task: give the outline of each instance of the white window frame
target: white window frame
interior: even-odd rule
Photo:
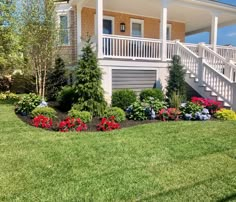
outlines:
[[[141,24],[141,38],[144,38],[144,20],[139,19],[135,19],[131,18],[130,23],[130,34],[132,38],[133,36],[133,23]]]
[[[169,29],[169,38],[167,35],[167,40],[171,40],[172,38],[172,25],[171,24],[167,24],[167,29]]]
[[[57,22],[59,31],[60,33],[60,17],[63,16],[67,16],[67,20],[68,28],[67,27],[68,31],[68,44],[62,44],[59,40],[59,46],[70,46],[71,44],[71,40],[70,35],[71,37],[70,28],[70,18],[69,11],[64,11],[66,12],[58,12],[57,15],[58,20],[57,18],[58,24]],[[59,39],[60,41],[60,37],[59,35]]]
[[[103,20],[111,20],[112,22],[112,34],[110,35],[114,35],[115,31],[115,17],[111,16],[104,15],[103,18]],[[96,18],[96,13],[94,16],[94,20],[95,24],[94,22],[95,26],[94,24],[95,33],[94,31],[95,35],[97,35],[97,31]]]

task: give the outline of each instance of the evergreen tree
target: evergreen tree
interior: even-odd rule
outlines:
[[[49,74],[47,80],[47,86],[46,84],[47,92],[47,96],[48,100],[56,100],[57,95],[60,90],[67,84],[67,79],[65,73],[66,73],[65,66],[63,59],[61,57],[57,57],[55,60],[55,67]]]
[[[172,59],[172,64],[173,65],[169,66],[169,76],[167,88],[167,97],[171,98],[171,97],[174,93],[178,95],[183,98],[187,97],[186,96],[185,79],[185,71],[183,65],[181,65],[181,57],[177,55],[174,55]]]
[[[78,63],[78,66],[76,72],[76,77],[75,88],[78,99],[79,98],[77,103],[79,104],[81,110],[87,111],[91,112],[94,116],[98,116],[102,115],[106,107],[106,103],[104,97],[104,91],[101,85],[102,83],[102,73],[100,68],[99,68],[97,59],[95,54],[92,49],[92,43],[90,39],[90,38],[86,41],[85,45],[82,50],[82,54],[81,58]]]

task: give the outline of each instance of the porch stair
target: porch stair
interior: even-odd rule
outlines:
[[[199,55],[195,53],[186,46],[180,42],[176,42],[176,50],[177,54],[181,56],[181,60],[187,71],[186,78],[186,82],[197,92],[202,96],[206,98],[213,99],[219,101],[221,101],[224,107],[236,109],[236,84],[234,79],[232,75],[236,70],[235,65],[229,63],[222,57],[209,48],[204,46],[200,48]],[[200,55],[205,57],[198,56]]]

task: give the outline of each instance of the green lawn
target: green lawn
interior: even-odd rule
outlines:
[[[158,123],[140,126],[107,133],[83,133],[79,134],[71,133],[66,134],[50,132],[28,126],[22,122],[14,115],[12,105],[0,105],[0,201],[112,201],[205,201],[236,201],[236,122],[180,122]]]

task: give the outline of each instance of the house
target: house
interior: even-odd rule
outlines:
[[[177,54],[181,56],[182,62],[187,71],[186,82],[196,91],[204,97],[220,100],[227,106],[236,109],[236,47],[228,46],[217,46],[217,39],[218,28],[236,23],[236,7],[210,0],[101,0],[70,0],[66,2],[57,3],[57,14],[61,29],[66,33],[62,38],[61,54],[67,57],[71,66],[75,63],[83,45],[83,39],[87,34],[92,36],[96,49],[100,65],[103,71],[103,87],[105,91],[107,99],[109,103],[113,90],[124,88],[130,88],[137,91],[155,86],[165,88],[168,75],[168,65],[173,55]],[[210,31],[210,44],[189,44],[185,43],[185,37],[192,34],[203,32],[204,31]]]

